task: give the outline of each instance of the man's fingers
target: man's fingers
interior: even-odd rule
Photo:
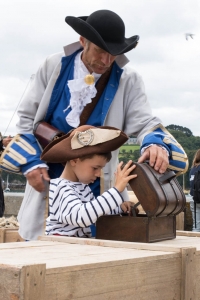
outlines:
[[[169,163],[168,162],[166,163],[163,162],[158,171],[159,171],[159,173],[163,174],[166,170],[168,167]]]
[[[154,145],[152,146],[151,146],[148,148],[147,148],[143,154],[146,154],[145,159],[146,160],[150,161],[149,162],[149,165],[152,167],[154,167],[158,157],[158,149],[161,149],[158,146]]]
[[[41,192],[45,190],[45,186],[43,180],[40,175],[37,177],[29,179],[27,178],[29,183],[36,191]]]
[[[160,173],[164,173],[166,170],[169,164],[168,158],[164,150],[162,151],[164,151],[164,155],[159,156],[154,166],[154,169]]]
[[[149,158],[149,155],[147,151],[146,151],[139,157],[138,162],[138,163],[142,163],[143,162]]]
[[[147,160],[149,161],[149,165],[154,168],[154,169],[160,173],[164,173],[165,172],[167,168],[169,163],[168,156],[167,152],[163,148],[156,145],[153,145],[151,146],[145,150],[141,157],[138,160],[139,163],[141,163]]]
[[[167,152],[162,148],[161,147],[157,147],[156,160],[154,164],[154,169],[159,172],[162,173],[164,173],[166,170],[168,166],[169,162]]]
[[[46,168],[37,168],[37,169],[30,171],[26,176],[27,179],[29,183],[36,191],[41,192],[45,190],[45,186],[44,181],[45,180],[49,181],[50,179],[47,172]]]
[[[46,168],[41,168],[41,174],[44,180],[49,181],[50,181],[50,178],[48,172]]]

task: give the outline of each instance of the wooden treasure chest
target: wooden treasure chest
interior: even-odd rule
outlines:
[[[133,204],[131,214],[109,215],[102,216],[97,220],[96,227],[96,238],[99,239],[113,240],[135,242],[144,242],[148,243],[176,238],[176,215],[183,211],[186,204],[186,200],[184,192],[179,184],[173,171],[168,170],[163,174],[161,174],[156,171],[146,163],[139,164],[135,163],[136,167],[131,174],[137,174],[137,177],[128,183],[135,194],[138,200],[137,204]],[[142,204],[143,212],[137,212],[137,206]]]

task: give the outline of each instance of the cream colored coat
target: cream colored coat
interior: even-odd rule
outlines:
[[[136,72],[129,68],[123,67],[129,62],[125,55],[119,55],[116,60],[117,64],[124,69],[120,81],[119,87],[106,117],[103,125],[116,127],[122,130],[128,135],[132,134],[138,136],[138,142],[141,143],[143,137],[148,130],[162,122],[157,118],[152,116],[151,108],[147,100],[142,79]],[[26,94],[18,110],[19,121],[17,124],[17,129],[18,133],[33,133],[34,124],[44,119],[49,103],[52,91],[59,74],[61,66],[61,60],[62,56],[71,54],[80,47],[80,43],[78,42],[73,44],[69,45],[64,48],[64,53],[59,53],[48,57],[39,69],[32,82],[29,90]],[[48,188],[42,193],[35,191],[32,187],[27,184],[24,198],[18,216],[18,220],[20,224],[19,233],[24,239],[31,240],[35,240],[40,235],[44,234],[45,218],[45,211],[46,197],[48,193]],[[103,170],[104,174],[104,181],[102,185],[106,191],[113,185],[114,174],[118,161],[118,150],[112,153],[112,159]],[[125,190],[122,195],[128,200],[127,192]]]

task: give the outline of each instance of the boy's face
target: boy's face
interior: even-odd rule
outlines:
[[[81,182],[85,184],[89,184],[94,182],[97,178],[98,177],[100,177],[101,173],[101,169],[106,165],[107,161],[105,157],[96,155],[91,158],[86,159],[82,161],[78,158],[73,160],[73,171],[77,178],[77,181]]]

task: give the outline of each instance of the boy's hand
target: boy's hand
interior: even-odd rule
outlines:
[[[130,201],[126,201],[124,202],[120,205],[120,206],[124,213],[126,213],[130,216],[133,216],[133,207],[135,204],[134,202]],[[139,212],[139,209],[136,207],[134,209],[135,211],[136,216]]]
[[[126,201],[124,202],[120,205],[120,206],[124,213],[126,213],[130,214],[131,212],[131,202],[130,201]]]
[[[128,175],[132,172],[131,171],[135,169],[136,165],[132,165],[132,160],[130,160],[124,167],[122,170],[123,161],[118,164],[117,170],[115,174],[116,177],[115,182],[115,188],[121,193],[125,188],[130,180],[138,176],[136,175]]]

